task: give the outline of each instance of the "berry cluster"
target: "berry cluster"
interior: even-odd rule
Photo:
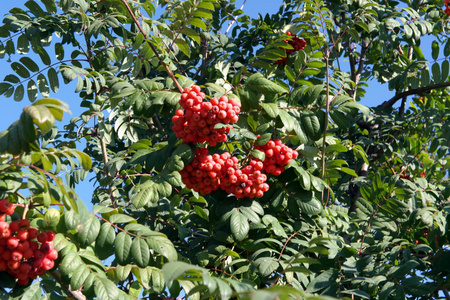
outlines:
[[[214,128],[217,123],[230,124],[238,121],[238,115],[240,111],[240,104],[234,99],[228,99],[225,95],[217,99],[212,97],[209,102],[205,101],[205,94],[201,91],[199,86],[195,85],[185,88],[179,102],[182,108],[177,110],[175,116],[172,117],[173,126],[172,129],[176,134],[177,138],[181,139],[186,143],[199,143],[206,142],[213,146],[220,142],[226,142],[228,132],[231,127]]]
[[[187,187],[204,195],[208,194],[218,189],[220,185],[220,179],[223,176],[222,171],[229,162],[229,160],[238,162],[236,158],[230,159],[231,155],[226,152],[220,155],[216,154],[210,155],[205,147],[196,150],[194,158],[190,164],[186,166],[180,173],[182,177],[183,182]]]
[[[0,200],[0,271],[7,271],[9,274],[18,279],[17,283],[20,285],[27,285],[30,281],[43,274],[54,267],[54,262],[58,257],[58,253],[53,246],[53,240],[55,237],[55,233],[50,231],[39,233],[38,229],[30,227],[30,222],[25,219],[18,221],[13,221],[10,223],[5,222],[5,217],[14,213],[15,206],[7,200]]]
[[[264,166],[264,170],[266,173],[278,176],[285,170],[285,166],[291,162],[291,159],[296,159],[298,156],[298,152],[285,145],[278,139],[268,141],[265,145],[255,146],[255,149],[262,151],[265,155]]]
[[[302,50],[304,49],[306,45],[306,41],[302,38],[298,38],[297,35],[290,33],[292,32],[287,32],[286,34],[293,37],[292,38],[291,40],[285,40],[283,41],[289,44],[294,48],[292,49],[286,49],[286,56],[279,59],[280,60],[275,61],[275,64],[285,64],[290,54],[297,51]]]
[[[269,185],[266,183],[267,177],[262,171],[264,167],[262,162],[257,160],[251,160],[249,164],[242,168],[237,162],[233,166],[229,166],[226,170],[226,172],[221,182],[220,187],[228,193],[235,195],[236,198],[242,198],[247,197],[252,198],[256,197],[261,198],[269,189]]]
[[[244,158],[242,162],[236,157],[227,152],[220,154],[209,154],[206,147],[197,149],[191,163],[183,168],[180,172],[182,180],[186,187],[204,195],[220,189],[239,198],[252,198],[256,197],[261,198],[269,189],[266,174],[279,175],[285,170],[285,165],[289,164],[292,158],[297,158],[298,152],[290,148],[277,139],[261,146],[255,146],[256,149],[264,152],[266,157],[264,161],[248,156]],[[231,126],[227,126],[220,128],[214,128],[217,124],[221,123],[226,125],[237,122],[240,111],[240,104],[234,99],[229,99],[223,96],[218,99],[212,97],[210,101],[204,101],[205,95],[197,84],[184,89],[179,102],[182,108],[177,110],[172,118],[173,126],[172,128],[178,138],[187,143],[201,143],[205,142],[213,146],[227,141],[227,133]],[[286,41],[293,45],[294,50],[287,50],[288,55],[293,52],[304,48],[306,42],[289,33],[294,38],[290,41]]]
[[[444,4],[446,8],[445,7],[444,13],[448,16],[450,16],[450,0],[444,0]]]
[[[187,187],[204,195],[208,194],[220,188],[228,193],[233,194],[238,198],[242,198],[247,197],[254,198],[255,196],[260,198],[270,188],[266,182],[267,176],[260,171],[265,167],[261,161],[251,160],[247,166],[243,167],[239,164],[239,160],[234,155],[233,157],[227,152],[220,154],[208,154],[207,148],[201,148],[196,150],[193,161],[180,172],[183,182]]]

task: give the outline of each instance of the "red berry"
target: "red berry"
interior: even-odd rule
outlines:
[[[10,229],[12,232],[16,232],[20,229],[20,225],[18,221],[14,221],[10,223]]]
[[[42,264],[43,269],[45,270],[49,270],[53,268],[54,266],[54,261],[47,258],[44,258]]]
[[[1,221],[0,224],[0,232],[3,232],[7,230],[8,228],[9,230],[9,224],[7,222]]]
[[[8,249],[12,250],[16,248],[19,244],[19,239],[16,238],[16,237],[10,236],[12,237],[9,237],[6,243],[6,245],[8,248]]]
[[[11,256],[11,260],[16,261],[20,261],[23,257],[23,253],[19,251],[15,250],[16,251],[12,251]]]
[[[31,241],[31,239],[35,239],[37,237],[38,233],[38,229],[34,228],[29,228],[28,231],[28,237]]]
[[[55,236],[55,233],[52,231],[48,231],[47,233],[46,231],[47,237],[47,241],[51,241],[50,242],[54,240]]]
[[[28,230],[30,227],[30,222],[26,219],[22,219],[19,223],[20,229],[24,230]]]
[[[37,237],[37,238],[40,243],[44,243],[46,242],[48,237],[47,238],[47,233],[45,232],[40,233]]]
[[[28,230],[25,230],[22,229],[18,230],[16,237],[17,235],[17,237],[20,241],[24,241],[28,239]]]
[[[17,247],[17,250],[21,252],[25,252],[28,248],[29,250],[30,245],[29,247],[29,242],[27,241],[21,241]]]
[[[53,249],[48,252],[46,257],[51,260],[56,260],[58,257],[58,251],[57,253],[56,249]]]

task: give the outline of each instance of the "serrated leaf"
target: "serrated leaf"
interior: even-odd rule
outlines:
[[[98,258],[103,260],[109,257],[113,252],[113,247],[116,236],[114,228],[110,223],[105,222],[101,226],[100,230],[95,242],[95,251],[98,257]]]
[[[206,31],[207,30],[205,22],[202,19],[198,18],[192,18],[188,20],[187,24],[189,24],[199,28]]]
[[[123,266],[119,265],[117,265],[116,270],[116,276],[118,280],[122,281],[127,279],[132,269],[132,266],[130,265]]]
[[[74,251],[69,251],[64,257],[61,263],[59,269],[65,274],[70,274],[74,272],[82,263],[81,259],[78,254]]]
[[[316,141],[320,139],[322,135],[322,127],[320,123],[319,119],[314,112],[307,110],[303,110],[302,113],[301,118],[302,124],[305,129],[306,133],[310,139]]]
[[[148,245],[146,241],[138,237],[135,237],[132,242],[131,247],[131,255],[134,261],[138,267],[143,268],[147,267],[149,263],[150,259],[150,251]]]
[[[181,30],[181,34],[182,33],[187,36],[193,39],[196,43],[200,45],[201,44],[201,40],[199,35],[198,32],[193,29],[186,27],[185,27]]]
[[[179,172],[164,172],[163,175],[164,179],[172,185],[176,187],[182,186],[182,178]]]
[[[79,267],[73,272],[70,282],[70,284],[72,289],[77,290],[81,288],[83,286],[86,279],[90,274],[90,272],[88,268],[85,266],[83,265]]]
[[[97,277],[95,280],[94,285],[95,292],[98,299],[112,300],[116,300],[119,296],[119,291],[115,284],[113,282],[106,278],[101,277]]]
[[[128,215],[122,214],[114,214],[110,216],[109,221],[114,224],[121,223],[123,223],[136,222],[135,218],[132,217]]]
[[[100,221],[92,214],[90,214],[88,218],[85,219],[83,223],[78,226],[78,240],[79,240],[81,244],[86,246],[90,245],[94,242],[98,235],[100,230]]]
[[[123,232],[119,232],[116,237],[114,244],[115,253],[118,264],[123,265],[125,265],[129,263],[131,258],[131,246],[132,242],[131,238],[127,233]]]
[[[156,189],[152,184],[152,186],[144,188],[140,191],[132,198],[132,202],[135,207],[137,208],[141,208],[147,205],[151,202],[155,202],[160,198]]]
[[[262,74],[258,73],[251,75],[247,80],[245,84],[245,86],[252,90],[265,94],[276,93],[282,93],[286,92],[285,89],[280,86],[272,81],[269,80],[265,78]]]
[[[322,206],[320,202],[317,199],[313,198],[312,199],[306,200],[300,199],[297,203],[302,212],[306,213],[308,215],[318,215],[322,210]]]
[[[21,300],[38,300],[42,299],[41,296],[41,287],[39,282],[35,282],[27,289],[26,290],[20,297]]]
[[[190,44],[185,40],[180,38],[176,38],[178,39],[174,40],[175,43],[182,52],[188,57],[192,56],[191,55]]]
[[[277,103],[260,103],[260,104],[263,109],[271,118],[275,118],[277,117],[279,112],[278,108]]]
[[[249,154],[253,157],[262,161],[266,160],[265,159],[265,154],[264,152],[259,150],[253,149]]]
[[[232,214],[231,215],[230,220],[230,224],[231,232],[233,236],[236,241],[242,241],[247,235],[250,229],[248,219],[241,213],[236,209],[234,209]]]
[[[154,250],[165,257],[170,261],[176,261],[178,257],[178,255],[172,243],[167,237],[159,236],[154,236],[146,240],[150,248]]]

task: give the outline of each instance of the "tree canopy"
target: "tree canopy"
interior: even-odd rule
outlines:
[[[450,299],[450,259],[449,238],[450,185],[448,180],[450,127],[448,4],[440,1],[310,0],[285,0],[276,13],[250,18],[235,0],[146,1],[142,0],[28,0],[23,8],[12,8],[0,27],[0,56],[11,69],[0,84],[0,96],[25,107],[15,123],[0,133],[0,293],[4,299],[327,299],[331,297],[351,299]],[[379,94],[379,102],[370,108],[359,103],[368,96],[364,88],[376,82],[387,86],[391,94]],[[73,189],[90,174],[95,188],[91,199],[79,199]],[[80,102],[67,104],[65,95],[57,92],[61,86],[75,81],[73,93]],[[73,106],[83,112],[62,125],[63,117]]]

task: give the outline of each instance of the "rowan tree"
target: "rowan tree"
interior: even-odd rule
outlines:
[[[251,19],[236,1],[214,0],[160,1],[114,0],[30,0],[21,8],[12,8],[0,28],[2,66],[12,68],[0,84],[1,101],[17,101],[24,109],[17,121],[0,133],[0,285],[4,299],[178,299],[325,299],[329,297],[353,299],[450,299],[449,202],[449,68],[450,45],[447,1],[286,0],[275,13]],[[388,87],[371,109],[359,102],[369,97],[364,88],[375,83]],[[73,189],[89,176],[93,178],[92,199],[80,199]],[[59,87],[72,82],[78,102],[67,104],[69,95],[58,93]],[[61,120],[71,107],[82,112],[65,124]]]

